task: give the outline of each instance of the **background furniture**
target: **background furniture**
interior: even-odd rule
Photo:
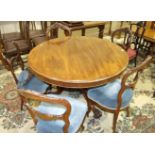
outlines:
[[[135,61],[135,65],[136,67],[136,62],[137,56],[138,54],[136,49],[132,48],[131,47],[131,43],[132,45],[131,41],[132,37],[132,33],[130,32],[129,28],[121,28],[116,30],[112,33],[111,37],[111,41],[116,43],[116,44],[120,46],[126,51],[127,51],[127,52],[129,59],[129,60],[133,60]],[[118,37],[119,39],[123,39],[118,42],[116,42],[116,38],[118,41]]]
[[[98,38],[99,36],[99,38],[103,38],[103,35],[106,22],[104,21],[97,22],[99,21],[91,22],[76,22],[63,21],[59,23],[62,23],[64,25],[68,27],[68,28],[71,33],[69,35],[66,30],[65,32],[65,35],[68,36],[70,36],[71,35],[73,31],[80,30],[81,30],[81,35],[84,36],[85,36],[85,33],[86,29],[94,28],[98,28],[99,30]]]
[[[65,31],[69,34],[70,34],[70,32],[67,27],[61,24],[61,23],[56,22],[54,23],[48,27],[46,31],[45,36],[42,36],[33,38],[33,40],[31,41],[33,41],[35,46],[45,41],[59,37],[58,36],[58,30],[61,29]]]
[[[36,126],[37,131],[40,132],[54,132],[52,133],[60,132],[60,133],[64,132],[68,132],[73,133],[78,131],[83,124],[87,110],[87,106],[85,103],[81,102],[69,97],[65,97],[56,95],[43,95],[33,91],[18,89],[20,90],[18,90],[22,98],[27,100],[28,103],[30,102],[30,98],[34,103],[34,100],[37,101],[35,105],[31,106],[29,106],[33,104],[26,104],[25,105],[31,115]]]
[[[16,32],[4,34],[2,36],[0,39],[1,44],[1,48],[4,54],[7,58],[11,58],[13,56],[17,55],[17,47],[16,49],[17,45],[19,50],[20,49],[21,54],[27,54],[31,49],[32,48],[30,40],[26,37],[25,27],[24,26],[24,22],[19,22],[20,32]],[[16,46],[15,48],[14,42],[16,42]]]
[[[114,113],[113,122],[113,128],[112,126],[113,132],[115,132],[117,119],[119,114],[120,110],[126,110],[127,112],[127,116],[129,116],[129,104],[132,98],[133,94],[133,90],[138,79],[138,75],[151,61],[152,57],[150,55],[143,63],[135,68],[129,70],[123,75],[122,80],[114,80],[114,81],[103,86],[98,87],[90,89],[89,89],[87,94],[88,96],[88,102],[92,102],[88,104],[91,105],[93,107],[94,105],[98,107],[103,110]],[[130,78],[130,82],[128,81],[127,81],[130,76],[134,74],[135,72],[136,74],[132,80]]]

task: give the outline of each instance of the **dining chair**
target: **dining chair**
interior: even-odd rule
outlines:
[[[45,21],[41,21],[37,22],[40,27],[41,28],[37,28],[36,26],[36,22],[34,21],[25,21],[25,29],[27,37],[28,38],[32,40],[34,38],[38,37],[45,36],[45,34],[47,27],[47,22]]]
[[[18,27],[19,31],[17,32],[13,32],[1,33],[1,29],[0,32],[0,36],[1,40],[12,41],[19,40],[23,39],[24,35],[22,24],[23,24],[22,21],[19,21],[17,25],[18,25]]]
[[[111,41],[116,43],[120,46],[125,50],[126,50],[129,58],[129,60],[134,60],[135,67],[137,64],[137,56],[138,56],[141,45],[142,39],[145,31],[144,27],[139,26],[136,24],[132,23],[131,25],[130,23],[130,28],[123,28],[115,30],[112,34]],[[122,41],[121,43],[115,42],[116,38],[117,40],[119,35],[121,39],[122,37]],[[133,34],[133,32],[132,29],[134,25],[136,25],[136,29]]]
[[[19,47],[21,51],[21,54],[25,54],[29,53],[29,52],[31,49],[32,48],[30,40],[26,37],[26,34],[24,28],[24,22],[21,21],[19,22],[20,32],[13,32],[9,33],[1,34],[0,41],[1,45],[1,49],[6,57],[8,58],[12,58],[11,57],[16,55],[17,54],[17,50],[13,43],[14,42],[16,42]]]
[[[22,89],[18,89],[18,91],[23,100],[25,100],[24,105],[26,107],[32,118],[36,127],[37,132],[42,133],[70,133],[78,132],[82,127],[83,129],[83,123],[86,115],[87,109],[87,104],[80,101],[67,96],[48,94],[49,95],[44,95],[34,91]]]
[[[130,30],[132,31],[134,38],[133,36],[133,41],[138,52],[138,55],[144,58],[146,58],[147,55],[150,55],[150,51],[152,46],[152,43],[145,39],[144,34],[145,34],[145,30],[149,27],[147,27],[147,22],[137,22],[139,23],[134,23],[130,25]]]
[[[131,30],[130,32],[129,28],[121,28],[116,30],[112,33],[111,37],[111,41],[115,43],[124,49],[127,53],[130,61],[133,60],[135,60],[135,67],[136,65],[137,51],[136,49],[131,47],[131,43],[132,35]]]
[[[64,25],[60,23],[56,22],[54,23],[52,23],[52,26],[51,24],[48,28],[47,26],[46,35],[44,36],[38,37],[33,39],[34,44],[35,46],[45,41],[59,37],[58,36],[58,29],[62,29],[63,30],[67,33],[70,34],[71,33],[67,26]]]
[[[8,71],[10,71],[17,85],[17,88],[28,89],[40,92],[41,93],[46,93],[46,91],[49,86],[49,85],[45,83],[36,77],[26,68],[25,69],[24,63],[21,57],[20,53],[19,53],[15,56],[10,59],[8,59],[4,56],[3,52],[0,51],[0,59],[2,62],[2,63]],[[17,74],[15,73],[15,69],[18,65],[20,67],[22,71],[21,72],[17,77]],[[21,103],[21,110],[23,107],[23,103]]]
[[[94,106],[96,106],[103,110],[110,112],[114,114],[113,121],[113,127],[112,125],[113,132],[116,132],[116,125],[119,113],[122,110],[126,110],[127,114],[128,117],[129,115],[129,108],[130,102],[133,96],[133,91],[138,80],[139,73],[141,73],[147,65],[151,62],[152,58],[151,56],[148,56],[141,64],[134,68],[127,70],[125,74],[123,75],[121,79],[117,79],[105,85],[90,89],[87,92],[87,94],[89,105],[91,105],[91,109],[93,110]]]

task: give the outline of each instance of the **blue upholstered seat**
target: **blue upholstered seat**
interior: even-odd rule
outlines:
[[[27,70],[23,70],[25,71],[22,71],[18,77],[18,82],[17,86],[20,90],[20,88],[25,89],[33,90],[39,92],[44,93],[46,90],[48,86],[48,85],[43,82],[33,75]]]
[[[61,95],[54,95],[50,94],[49,97],[59,98],[63,98],[69,101],[71,105],[71,112],[69,117],[70,125],[68,131],[69,133],[73,133],[77,131],[80,127],[84,119],[85,115],[87,111],[87,104],[80,101],[74,99],[70,97],[65,97]],[[63,129],[65,122],[62,120],[55,120],[49,121],[41,120],[40,118],[36,118],[38,119],[38,122],[36,126],[37,132],[44,133],[51,133],[49,132],[56,133],[63,133]],[[37,107],[35,107],[35,111],[36,110],[42,113],[47,114],[59,115],[64,113],[65,111],[65,107],[59,104],[52,104],[44,102],[43,102]]]
[[[104,107],[114,110],[116,109],[117,105],[117,100],[119,91],[121,88],[121,80],[118,80],[118,79],[114,81],[103,86],[98,87],[91,89],[88,90],[88,98],[89,98],[99,104],[103,106]],[[128,106],[129,103],[132,98],[133,94],[133,90],[131,89],[126,89],[123,94],[122,97],[122,102],[121,109],[122,109]]]

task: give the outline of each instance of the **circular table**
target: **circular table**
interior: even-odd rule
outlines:
[[[69,37],[53,39],[40,44],[32,49],[28,57],[28,64],[31,71],[39,78],[47,83],[56,85],[61,87],[70,88],[87,88],[99,86],[111,81],[118,77],[126,68],[128,64],[128,56],[126,52],[121,48],[115,44],[107,40],[103,39],[81,36],[83,37]]]

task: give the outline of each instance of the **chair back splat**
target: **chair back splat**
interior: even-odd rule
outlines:
[[[34,91],[27,90],[23,89],[18,89],[18,91],[22,98],[26,104],[24,104],[28,110],[35,124],[37,131],[38,132],[45,133],[49,132],[50,133],[67,133],[65,132],[73,133],[78,131],[82,126],[86,115],[87,109],[87,104],[67,96],[50,94],[46,95],[41,94]]]
[[[46,121],[57,120],[62,120],[66,123],[65,124],[63,129],[65,133],[68,132],[68,128],[70,124],[69,119],[68,119],[71,112],[71,106],[69,102],[65,99],[51,98],[44,95],[40,94],[39,93],[28,90],[24,90],[20,89],[18,90],[20,94],[22,97],[23,98],[27,100],[31,99],[34,100],[41,102],[45,102],[51,104],[55,103],[53,104],[63,105],[66,109],[66,110],[63,114],[59,115],[53,115],[55,114],[48,115],[40,112],[36,110],[31,108],[31,106],[29,106],[29,104],[24,105],[27,107],[27,108],[32,117],[33,120],[36,125],[37,123],[37,119],[36,119],[37,117]]]

